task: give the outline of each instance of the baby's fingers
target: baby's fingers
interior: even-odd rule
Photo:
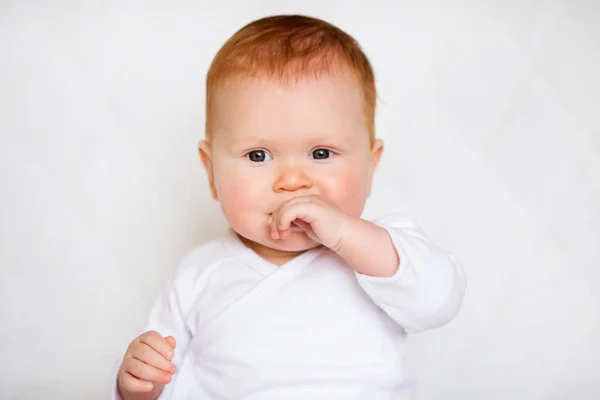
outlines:
[[[280,210],[277,216],[277,220],[273,224],[275,229],[279,231],[285,231],[290,229],[293,221],[300,220],[310,224],[315,221],[319,210],[317,206],[308,199],[302,199],[305,201],[299,201],[290,204]]]
[[[141,343],[136,346],[132,347],[131,351],[131,355],[133,358],[143,362],[144,363],[166,372],[173,373],[177,370],[174,364],[166,359],[154,349],[145,343]]]
[[[123,367],[123,371],[130,374],[134,377],[144,381],[155,383],[166,384],[170,382],[172,378],[172,374],[168,372],[162,371],[137,359],[128,356],[124,362]]]
[[[161,354],[166,360],[171,360],[174,354],[174,348],[170,345],[168,341],[155,331],[150,331],[140,336],[140,342],[145,344],[149,346],[157,352]]]
[[[150,392],[154,387],[154,383],[150,382],[139,379],[127,372],[123,371],[119,377],[119,386],[122,390],[133,393],[145,393]]]
[[[174,337],[172,336],[168,336],[166,337],[165,338],[166,341],[174,350],[176,346],[176,341]]]

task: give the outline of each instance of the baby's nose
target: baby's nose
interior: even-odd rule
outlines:
[[[302,169],[296,168],[287,168],[281,172],[274,183],[273,188],[274,192],[292,191],[296,191],[302,189],[310,189],[314,186],[312,180]]]

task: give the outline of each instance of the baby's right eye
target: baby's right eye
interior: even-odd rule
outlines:
[[[247,156],[252,162],[264,162],[271,158],[269,154],[262,150],[256,150],[248,153]]]

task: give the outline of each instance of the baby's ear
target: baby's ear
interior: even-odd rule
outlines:
[[[382,155],[384,147],[384,142],[380,139],[375,139],[372,146],[371,147],[372,172],[373,174],[378,165]]]
[[[371,172],[369,184],[369,196],[370,196],[372,188],[374,174],[376,170],[382,155],[384,147],[382,139],[375,139],[371,148]]]
[[[209,188],[213,199],[218,201],[218,198],[214,180],[214,176],[212,155],[212,151],[211,144],[205,140],[201,140],[198,145],[198,149],[202,163],[206,172],[209,183]]]

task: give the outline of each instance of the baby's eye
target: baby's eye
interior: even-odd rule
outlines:
[[[270,155],[264,151],[262,150],[256,150],[248,153],[247,156],[252,162],[264,162],[270,159]]]
[[[333,153],[329,150],[325,149],[315,149],[311,154],[311,158],[319,160],[329,158],[332,154]]]

